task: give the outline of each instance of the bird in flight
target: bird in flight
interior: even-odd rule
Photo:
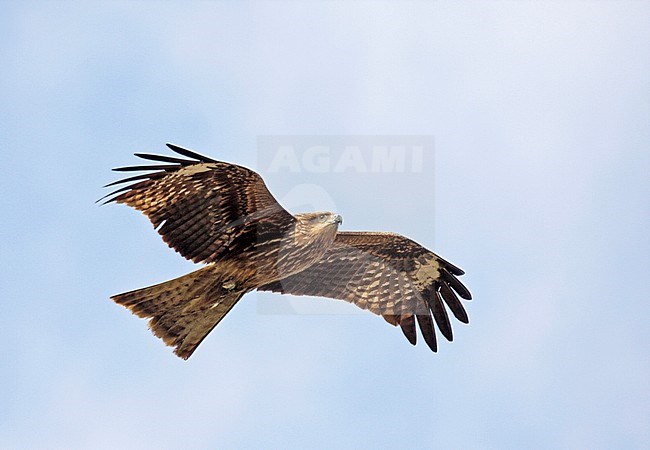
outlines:
[[[99,200],[126,204],[145,214],[166,243],[184,257],[206,266],[184,276],[159,284],[113,296],[112,300],[124,306],[140,317],[149,319],[149,326],[155,335],[174,348],[174,353],[185,360],[190,357],[202,341],[244,295],[252,290],[269,291],[300,296],[305,295],[344,300],[383,317],[390,325],[399,326],[411,344],[416,345],[416,321],[425,341],[433,352],[437,351],[436,327],[449,342],[454,339],[447,309],[461,322],[468,323],[468,317],[459,297],[470,301],[471,293],[457,278],[463,271],[417,243],[399,234],[384,232],[343,232],[338,230],[342,217],[332,212],[313,212],[292,215],[275,200],[258,174],[248,168],[212,159],[172,144],[166,144],[170,149],[185,158],[138,153],[134,155],[156,164],[112,169],[123,172],[146,172],[108,184],[104,187],[129,183]]]

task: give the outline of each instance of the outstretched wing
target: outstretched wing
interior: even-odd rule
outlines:
[[[339,232],[332,246],[322,258],[308,269],[279,281],[262,286],[258,289],[290,294],[317,296],[346,300],[383,317],[391,324],[400,326],[406,337],[412,344],[416,343],[415,321],[417,320],[424,339],[433,351],[438,351],[434,323],[447,340],[453,341],[452,330],[446,307],[460,322],[469,323],[468,316],[458,296],[470,300],[471,294],[456,277],[465,274],[462,270],[406,237],[392,233],[352,232]]]
[[[112,169],[118,171],[146,171],[147,173],[117,181],[106,186],[134,182],[107,195],[106,203],[112,202],[123,203],[143,212],[151,221],[166,243],[185,257],[195,262],[213,262],[227,249],[237,243],[237,238],[244,236],[248,240],[255,240],[255,224],[271,219],[274,226],[287,229],[294,224],[295,218],[280,206],[267,189],[261,177],[255,172],[244,167],[214,160],[171,144],[166,144],[171,150],[190,159],[158,155],[135,153],[138,157],[164,164],[125,167]]]

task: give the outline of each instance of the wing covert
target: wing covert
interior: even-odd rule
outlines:
[[[463,271],[410,239],[394,233],[338,232],[334,244],[320,260],[306,270],[279,281],[262,286],[258,289],[296,295],[319,296],[347,301],[381,316],[392,325],[399,325],[407,338],[414,345],[416,341],[415,323],[416,319],[426,343],[435,353],[437,346],[434,323],[445,338],[452,342],[453,335],[447,309],[461,322],[468,323],[468,318],[464,308],[458,297],[469,300],[472,296],[457,278]]]
[[[274,223],[281,227],[290,227],[295,220],[273,197],[258,174],[248,168],[215,160],[171,144],[166,144],[171,150],[190,159],[167,156],[135,153],[138,157],[161,164],[116,168],[115,171],[147,171],[147,173],[126,178],[107,185],[111,186],[124,183],[131,183],[105,196],[107,202],[124,203],[144,213],[149,219],[167,244],[186,258],[196,262],[213,262],[240,236],[250,231],[257,221],[272,217]]]

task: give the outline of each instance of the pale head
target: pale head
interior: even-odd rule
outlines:
[[[297,224],[296,229],[297,235],[312,241],[316,240],[322,241],[328,245],[333,241],[338,229],[338,225],[342,223],[342,219],[340,215],[330,212],[313,212],[309,213],[296,214]]]

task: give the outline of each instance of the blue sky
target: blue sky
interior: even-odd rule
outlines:
[[[0,6],[0,137],[4,168],[0,189],[3,275],[0,282],[0,338],[4,347],[0,370],[0,447],[5,448],[390,448],[647,448],[650,441],[649,283],[650,111],[650,3],[618,1],[426,2],[3,2]],[[109,168],[134,163],[133,152],[164,152],[164,142],[175,142],[216,158],[258,168],[274,193],[307,181],[322,187],[324,208],[337,207],[347,230],[389,230],[405,234],[462,267],[475,298],[467,307],[472,324],[455,326],[455,341],[434,355],[421,343],[415,348],[381,319],[344,304],[334,313],[269,313],[268,302],[332,302],[253,293],[246,296],[185,363],[149,333],[144,323],[107,299],[111,295],[179,276],[195,268],[165,246],[143,216],[123,206],[96,206],[103,185],[115,179]],[[258,138],[271,135],[294,136],[433,136],[436,151],[427,153],[426,177],[331,173],[312,180],[308,174],[264,174]]]

